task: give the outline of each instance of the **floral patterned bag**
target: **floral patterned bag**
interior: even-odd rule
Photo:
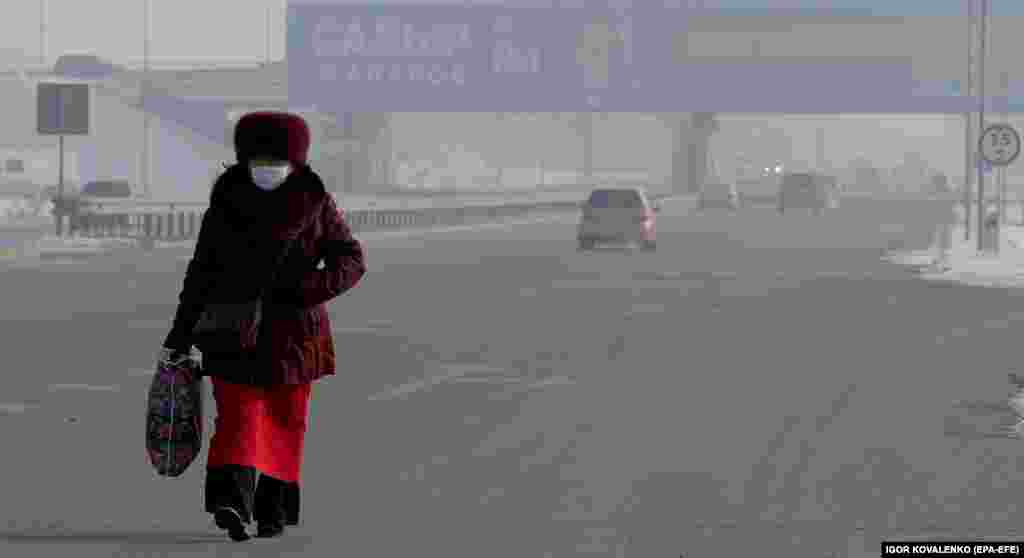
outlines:
[[[173,362],[166,353],[160,358],[148,393],[146,417],[146,448],[150,463],[160,476],[177,477],[184,473],[202,450],[205,388],[201,373],[201,364],[195,354],[185,356]]]

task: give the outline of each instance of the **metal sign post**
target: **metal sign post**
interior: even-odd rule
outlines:
[[[1000,192],[999,197],[1000,202],[999,213],[999,228],[1000,234],[1006,222],[1007,175],[1005,166],[999,167],[999,171],[998,175]],[[1008,106],[1009,102],[1009,73],[1005,70],[1000,73],[1000,85],[1003,93],[1001,101],[1003,105],[1002,120],[1004,123],[1009,122]]]
[[[973,114],[967,111],[964,115],[965,135],[965,160],[963,190],[963,201],[965,241],[970,241],[971,217],[970,219],[971,208],[970,201],[973,188],[972,177],[976,160],[973,148]],[[975,83],[974,77],[975,69],[975,44],[974,37],[976,22],[974,2],[968,2],[967,7],[968,14],[967,45],[968,52],[967,61],[967,86],[963,94],[967,97],[974,95]]]
[[[998,169],[1000,175],[1004,175],[1005,167],[1011,164],[1018,158],[1021,148],[1021,139],[1019,133],[1009,124],[1002,123],[987,126],[979,139],[978,150],[982,159]],[[984,222],[982,210],[984,206],[984,199],[981,192],[979,192],[979,211],[978,215],[979,223],[979,251],[983,250],[982,238]],[[998,252],[999,242],[999,232],[997,228],[996,244],[994,248]],[[1005,195],[1005,190],[1000,195],[1000,203]],[[979,170],[979,177],[983,175]]]
[[[64,134],[59,134],[59,153],[58,188],[57,201],[61,208],[57,212],[55,226],[55,233],[57,237],[61,237],[63,233],[63,217],[64,183]]]
[[[58,237],[63,234],[63,222],[66,206],[64,191],[64,135],[88,135],[90,124],[91,89],[88,83],[39,83],[37,87],[37,133],[41,135],[59,135],[58,195],[55,204],[55,231]]]

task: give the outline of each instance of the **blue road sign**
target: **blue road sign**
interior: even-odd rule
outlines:
[[[37,85],[37,132],[42,135],[88,135],[90,124],[90,87],[88,83],[42,82]]]

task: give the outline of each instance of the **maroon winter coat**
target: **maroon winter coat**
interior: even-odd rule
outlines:
[[[191,332],[207,302],[240,302],[256,298],[271,277],[271,267],[283,252],[285,241],[293,242],[265,301],[262,331],[257,349],[246,356],[203,354],[205,373],[234,383],[257,384],[306,384],[335,373],[336,356],[326,303],[354,287],[366,271],[362,247],[352,235],[342,213],[316,173],[307,166],[297,167],[282,186],[270,192],[262,191],[253,184],[247,167],[236,164],[225,171],[214,185],[208,210],[204,215],[193,258],[189,263],[173,326],[164,346],[177,349],[191,345]]]

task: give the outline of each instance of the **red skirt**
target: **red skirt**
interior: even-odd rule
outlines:
[[[299,483],[304,449],[304,440],[307,429],[311,384],[281,385],[266,387],[235,384],[211,377],[217,411],[214,434],[210,443],[207,467],[236,465],[254,468],[261,473],[282,481]]]

